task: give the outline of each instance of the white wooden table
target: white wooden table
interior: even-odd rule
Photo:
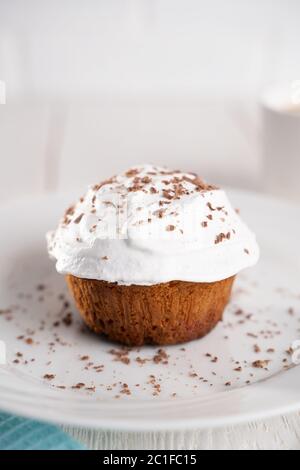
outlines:
[[[261,421],[259,421],[217,429],[212,429],[176,432],[164,432],[132,433],[104,431],[98,431],[65,427],[64,430],[68,432],[74,437],[91,449],[102,450],[134,450],[138,449],[155,450],[256,450],[300,450],[300,413],[296,413],[288,416],[282,416]]]
[[[1,161],[0,184],[0,201],[31,194],[38,195],[45,191],[67,190],[78,186],[83,191],[87,184],[96,181],[132,164],[148,161],[197,170],[211,180],[246,188],[258,189],[262,180],[259,131],[256,106],[239,100],[235,103],[224,101],[170,100],[161,101],[147,100],[110,102],[104,99],[98,103],[65,104],[32,103],[0,105],[0,155]],[[300,413],[289,416],[282,416],[262,421],[224,428],[176,432],[131,433],[90,430],[64,427],[65,430],[92,449],[294,449],[300,449]],[[217,125],[218,137],[214,136]]]

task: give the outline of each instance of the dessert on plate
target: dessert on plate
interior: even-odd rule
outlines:
[[[224,191],[206,183],[195,174],[171,170],[161,167],[146,165],[132,168],[124,173],[90,187],[84,197],[66,211],[56,230],[47,234],[49,255],[56,260],[57,272],[64,274],[79,311],[87,325],[97,333],[101,333],[113,340],[128,345],[141,345],[147,343],[165,345],[187,341],[204,336],[221,320],[225,306],[228,302],[235,277],[238,272],[256,263],[259,256],[259,249],[254,235],[243,222],[228,200]]]

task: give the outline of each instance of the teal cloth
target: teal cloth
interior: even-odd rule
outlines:
[[[32,420],[10,415],[5,413],[0,413],[0,450],[81,450],[84,448],[69,436],[54,425],[47,424]]]

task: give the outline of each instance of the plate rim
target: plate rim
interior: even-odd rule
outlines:
[[[207,397],[179,399],[175,401],[167,400],[157,402],[149,401],[152,415],[150,422],[147,417],[141,418],[107,416],[99,418],[98,416],[86,417],[81,416],[81,420],[79,424],[77,416],[73,417],[71,408],[68,414],[63,416],[59,414],[59,410],[53,405],[41,403],[38,407],[35,400],[30,404],[25,406],[19,401],[11,401],[11,394],[6,398],[0,391],[1,409],[4,402],[6,407],[3,411],[17,414],[24,417],[66,426],[85,427],[112,431],[116,430],[132,432],[138,431],[142,432],[157,431],[180,431],[186,429],[212,429],[263,419],[269,418],[283,414],[299,411],[300,407],[299,389],[300,367],[296,366],[289,370],[280,372],[270,378],[262,380],[246,387],[218,392],[211,396],[217,401],[221,396],[225,401],[225,405],[235,407],[238,400],[248,409],[241,409],[233,414],[228,412],[217,416],[212,413],[205,417],[198,415],[187,418],[178,418],[166,421],[159,419],[158,411],[167,405],[171,412],[175,406],[178,412],[178,405],[183,406],[187,403],[193,405]],[[281,393],[274,395],[274,381],[283,387],[287,385],[291,378],[295,383],[288,396],[285,396],[285,402],[283,405]],[[114,409],[118,403],[124,408],[135,409],[136,403],[127,401],[117,403],[111,399],[108,407]],[[109,402],[100,401],[97,404],[99,413],[104,412]],[[258,400],[269,403],[270,408],[255,409]],[[272,379],[272,388],[265,387]],[[63,407],[66,400],[60,400]],[[139,402],[140,408],[146,402]],[[45,413],[45,406],[47,406],[47,413]],[[40,415],[42,409],[44,416]],[[272,406],[269,401],[273,401]]]

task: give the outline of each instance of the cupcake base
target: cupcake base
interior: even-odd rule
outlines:
[[[189,341],[204,336],[221,320],[224,309],[229,300],[234,276],[221,281],[210,283],[200,283],[180,281],[175,281],[148,286],[133,285],[125,286],[103,281],[78,278],[72,275],[67,275],[66,279],[70,290],[74,297],[78,309],[83,319],[90,328],[97,333],[106,335],[110,339],[131,346],[139,346],[145,344],[156,344],[161,345],[174,344]]]
[[[229,300],[234,276],[221,281],[210,283],[199,283],[180,281],[175,281],[149,286],[132,285],[127,286],[96,280],[83,279],[67,274],[66,279],[70,290],[74,297],[78,309],[83,319],[90,328],[97,333],[106,335],[110,339],[131,346],[139,346],[145,344],[156,344],[161,345],[174,344],[189,341],[204,336],[221,320],[224,309]]]

